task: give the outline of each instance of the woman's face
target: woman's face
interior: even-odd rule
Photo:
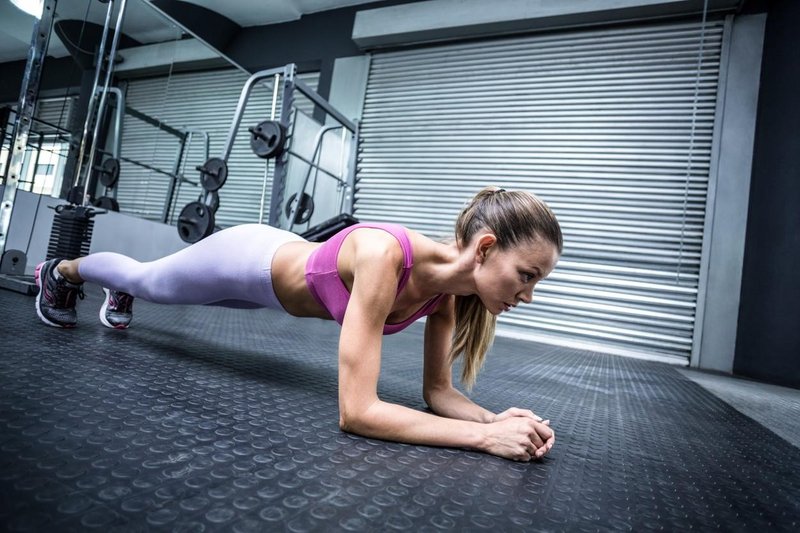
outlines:
[[[539,281],[547,277],[554,268],[559,258],[556,246],[546,240],[540,239],[532,242],[522,243],[504,250],[500,249],[494,235],[487,232],[476,235],[474,240],[476,257],[475,280],[479,297],[485,306],[492,314],[497,315],[516,306],[521,302],[531,303],[534,286]]]

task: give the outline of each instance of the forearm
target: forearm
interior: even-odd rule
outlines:
[[[377,400],[363,413],[353,420],[343,420],[342,425],[343,430],[364,436],[412,444],[453,447],[461,447],[482,450],[485,445],[485,437],[482,424],[470,421],[445,418],[398,405]]]
[[[463,420],[487,423],[491,422],[495,414],[478,405],[465,396],[459,391],[451,386],[446,388],[439,389],[425,394],[425,399],[431,409],[438,415],[449,418]]]

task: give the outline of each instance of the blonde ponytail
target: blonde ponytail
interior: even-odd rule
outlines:
[[[496,319],[486,308],[477,295],[455,296],[455,328],[452,346],[449,356],[451,365],[459,355],[465,354],[462,367],[461,380],[469,391],[472,388],[494,338]]]
[[[460,214],[456,223],[456,240],[459,247],[467,246],[475,234],[484,228],[493,232],[501,249],[527,242],[535,243],[537,239],[543,239],[555,245],[560,255],[563,249],[562,233],[556,217],[545,203],[532,194],[522,191],[508,191],[495,187],[487,187],[480,191]],[[479,297],[474,295],[455,296],[455,328],[449,358],[451,365],[458,357],[463,356],[461,380],[468,390],[472,388],[494,338],[497,318],[483,304]]]

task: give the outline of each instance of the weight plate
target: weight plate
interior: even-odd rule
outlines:
[[[179,236],[184,242],[193,243],[197,242],[213,233],[215,221],[213,212],[203,203],[198,201],[187,204],[182,210],[179,216],[177,225]]]
[[[215,191],[221,188],[227,179],[228,171],[227,163],[223,159],[215,157],[208,160],[203,166],[197,168],[201,173],[200,182],[202,187],[208,191]]]
[[[299,206],[295,215],[294,224],[302,224],[309,221],[314,211],[314,202],[312,197],[306,193],[302,193]],[[285,208],[285,214],[288,220],[291,218],[291,213],[297,203],[297,194],[293,193],[289,198]]]
[[[119,206],[118,201],[114,198],[106,196],[102,196],[93,201],[93,203],[96,207],[110,211],[119,212]]]
[[[100,172],[99,180],[101,184],[107,187],[113,187],[119,178],[120,170],[120,165],[119,160],[112,158],[108,158],[103,162],[101,171]]]
[[[265,120],[256,126],[248,129],[251,133],[251,138],[250,140],[251,148],[256,156],[266,159],[278,157],[283,153],[286,141],[286,131],[283,125],[276,121]]]

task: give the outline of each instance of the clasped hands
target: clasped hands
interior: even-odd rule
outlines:
[[[519,461],[529,461],[533,459],[540,459],[549,452],[555,441],[554,431],[549,427],[550,421],[544,420],[530,410],[512,407],[494,416],[487,425],[487,439],[485,448],[487,452],[503,457]]]

